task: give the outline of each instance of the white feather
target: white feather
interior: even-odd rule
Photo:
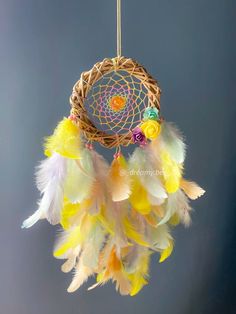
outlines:
[[[81,159],[77,160],[67,159],[67,174],[65,182],[64,191],[66,197],[73,203],[78,203],[82,202],[86,198],[87,198],[91,190],[94,179],[94,171],[92,159],[90,151],[85,148],[81,153]]]
[[[171,123],[164,121],[162,123],[162,127],[160,137],[158,140],[160,140],[161,146],[166,150],[167,150],[170,155],[172,159],[178,163],[183,163],[185,158],[186,150],[186,146],[184,142],[183,137],[178,129]]]
[[[34,214],[29,217],[25,220],[24,221],[22,224],[21,228],[29,228],[33,226],[38,220],[46,218],[46,216],[42,214],[40,210],[38,210],[40,209],[36,210]]]
[[[57,178],[59,181],[63,181],[65,177],[66,163],[66,159],[59,154],[57,153],[52,153],[54,154],[50,157],[40,162],[39,166],[36,167],[36,174],[35,172],[36,179],[36,183],[37,187],[41,193],[44,193],[47,188],[48,184],[53,178]]]
[[[100,251],[104,243],[105,239],[105,235],[104,231],[98,223],[93,229],[88,238],[87,241],[84,246],[83,257],[83,264],[88,267],[95,268],[98,266],[99,256]]]
[[[109,166],[106,160],[100,155],[96,152],[92,150],[92,157],[94,170],[94,174],[95,180],[91,190],[91,194],[90,196],[93,202],[89,211],[91,215],[95,215],[99,213],[101,206],[105,204],[108,197],[108,193],[109,187],[108,180]]]
[[[187,213],[191,210],[188,200],[184,193],[180,190],[179,189],[176,193],[170,194],[169,193],[168,198],[163,206],[164,210],[165,208],[165,213],[163,218],[161,220],[158,225],[162,225],[168,222],[171,217],[177,212],[180,213],[180,212]]]
[[[151,205],[157,205],[155,206],[162,205],[165,201],[165,199],[163,198],[157,198],[152,195],[149,194],[148,197],[149,200]]]
[[[162,224],[164,225],[161,225],[156,228],[149,226],[148,227],[148,237],[153,249],[158,251],[166,249],[169,245],[169,242],[172,238],[168,227],[166,224]]]
[[[60,222],[60,218],[63,201],[63,185],[65,177],[66,171],[66,159],[55,152],[51,157],[41,162],[36,173],[36,180],[38,189],[42,192],[42,197],[39,203],[39,207],[37,211],[31,216],[22,223],[22,228],[28,228],[32,226],[40,219],[46,218],[52,225],[56,224]]]
[[[140,181],[143,186],[151,196],[156,198],[159,199],[164,199],[167,197],[167,193],[163,187],[159,178],[159,174],[158,169],[155,168],[153,162],[153,158],[151,155],[151,150],[148,149],[150,148],[137,148],[134,152],[129,161],[129,163],[130,173],[134,172],[135,176],[137,174]]]

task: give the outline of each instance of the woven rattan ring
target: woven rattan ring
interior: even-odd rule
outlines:
[[[129,129],[124,128],[125,124],[121,122],[119,127],[123,132],[114,132],[114,134],[110,134],[97,126],[92,120],[85,105],[87,98],[93,87],[101,81],[105,77],[111,73],[127,73],[128,77],[133,77],[137,80],[144,91],[143,94],[146,98],[147,106],[155,107],[160,111],[160,95],[161,91],[156,80],[151,77],[145,68],[132,59],[123,57],[115,57],[117,58],[110,59],[106,58],[101,62],[96,63],[90,71],[84,72],[82,73],[80,78],[74,86],[70,101],[72,107],[71,114],[77,122],[85,137],[90,142],[97,141],[103,146],[109,148],[117,147],[121,145],[126,146],[132,143],[132,129],[136,127],[142,121],[135,121],[135,118]],[[139,115],[143,109],[138,107]]]

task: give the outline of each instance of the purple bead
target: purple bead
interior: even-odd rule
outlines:
[[[133,139],[134,143],[138,143],[142,145],[145,145],[146,143],[146,138],[144,134],[140,128],[138,127],[136,127],[132,132]]]

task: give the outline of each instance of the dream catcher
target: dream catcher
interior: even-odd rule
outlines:
[[[170,256],[174,245],[173,239],[170,232],[172,227],[180,223],[189,226],[191,209],[188,199],[196,199],[205,192],[198,185],[183,178],[185,153],[185,146],[182,135],[174,125],[165,121],[160,114],[160,89],[157,83],[142,66],[132,59],[121,56],[121,33],[120,0],[117,0],[117,57],[96,63],[90,71],[83,73],[74,87],[70,102],[72,107],[70,115],[59,123],[53,134],[45,140],[45,153],[47,157],[37,168],[36,176],[37,186],[41,194],[38,210],[23,223],[23,228],[29,228],[41,219],[46,219],[53,225],[60,224],[62,231],[59,235],[54,248],[54,257],[66,260],[62,266],[62,272],[75,271],[68,292],[76,291],[90,276],[95,276],[95,283],[90,289],[104,284],[110,280],[115,282],[116,288],[122,294],[136,295],[147,283],[150,259],[151,255],[157,251],[160,255],[158,261],[162,262]],[[114,149],[114,158],[111,165],[93,149],[93,142],[98,142],[107,149]],[[122,153],[121,147],[134,144],[134,153],[127,160]]]

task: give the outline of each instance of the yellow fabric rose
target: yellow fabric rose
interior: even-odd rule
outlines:
[[[146,138],[152,140],[157,138],[160,133],[161,129],[161,125],[156,121],[152,120],[148,120],[143,123],[142,123],[140,127],[144,134]]]

